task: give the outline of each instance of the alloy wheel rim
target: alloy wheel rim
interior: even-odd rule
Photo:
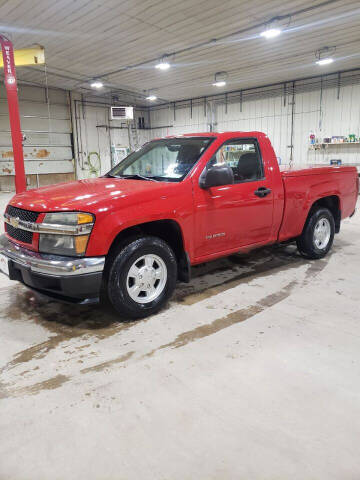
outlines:
[[[314,231],[314,236],[313,238],[315,246],[319,249],[324,249],[328,245],[331,235],[331,226],[329,220],[326,218],[323,218],[319,219],[315,226]]]
[[[147,254],[138,258],[131,266],[128,273],[126,283],[127,291],[131,299],[140,304],[150,303],[158,298],[164,289],[167,281],[167,268],[164,261],[159,256],[152,254]]]

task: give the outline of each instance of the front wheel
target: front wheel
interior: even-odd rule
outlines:
[[[168,301],[176,285],[177,271],[177,262],[174,253],[167,243],[156,237],[145,236],[132,241],[126,245],[114,256],[107,280],[107,291],[110,302],[121,315],[133,319],[142,318],[155,313]]]
[[[325,256],[331,248],[333,243],[335,231],[335,222],[332,213],[326,208],[319,207],[311,212],[307,220],[301,235],[297,240],[297,246],[300,254],[306,258],[313,259],[319,259]]]

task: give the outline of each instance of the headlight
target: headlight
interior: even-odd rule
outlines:
[[[51,253],[69,256],[82,256],[85,254],[88,241],[94,222],[94,216],[88,213],[78,212],[61,212],[57,213],[49,213],[45,215],[40,231],[50,233],[40,233],[39,244],[39,251],[45,253]]]

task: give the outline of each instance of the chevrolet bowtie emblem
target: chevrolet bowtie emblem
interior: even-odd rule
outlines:
[[[9,218],[11,226],[14,226],[12,227],[17,228],[19,224],[19,218],[15,217],[11,217]]]

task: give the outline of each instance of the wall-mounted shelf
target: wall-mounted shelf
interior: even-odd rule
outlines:
[[[309,145],[309,149],[313,149],[317,147],[320,148],[322,147],[323,148],[331,146],[337,146],[360,145],[360,142],[338,142],[336,143],[317,143]]]

